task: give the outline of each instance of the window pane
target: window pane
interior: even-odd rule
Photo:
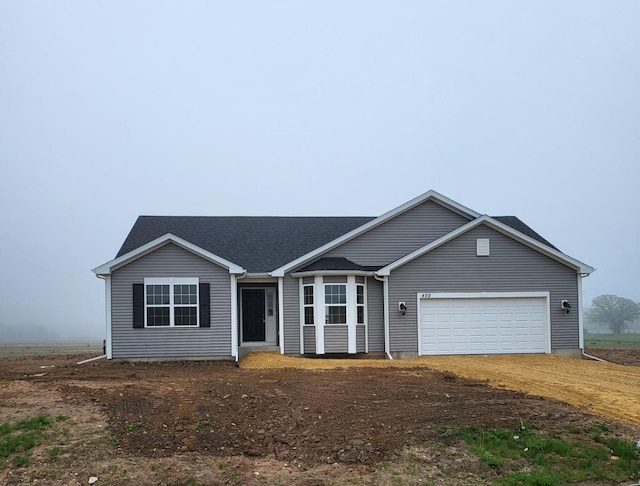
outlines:
[[[357,323],[360,324],[364,324],[364,306],[357,306]]]
[[[304,305],[313,305],[313,296],[314,298],[313,291],[313,286],[304,286],[303,289],[304,301]]]
[[[197,325],[197,307],[175,307],[174,312],[174,322],[175,326],[193,326]]]
[[[147,285],[146,288],[147,294],[147,298],[146,300],[148,305],[169,305],[169,285]]]
[[[346,285],[341,284],[339,285],[325,285],[325,304],[346,304]]]
[[[356,303],[359,305],[364,305],[364,286],[360,285],[356,285]]]
[[[147,326],[170,326],[169,311],[169,307],[147,307]]]
[[[325,324],[346,324],[346,306],[325,306]]]
[[[174,304],[197,304],[197,295],[196,291],[197,287],[196,285],[174,285]]]
[[[313,307],[305,307],[304,312],[304,323],[307,324],[313,325],[314,323],[314,311]]]

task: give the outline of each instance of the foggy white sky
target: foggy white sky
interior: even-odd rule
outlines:
[[[518,216],[566,253],[599,269],[584,282],[585,304],[600,293],[615,293],[640,302],[638,246],[640,242],[640,1],[420,2],[293,2],[245,2],[59,1],[0,2],[0,326],[43,325],[62,336],[90,336],[102,339],[104,332],[104,288],[89,270],[113,258],[138,215],[379,215],[432,188],[480,213]]]

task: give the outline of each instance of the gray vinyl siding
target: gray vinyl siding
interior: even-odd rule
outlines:
[[[356,325],[356,352],[360,353],[364,353],[366,350],[366,329],[364,325]]]
[[[373,278],[367,278],[367,318],[368,330],[369,352],[384,352],[384,322],[383,291],[383,283]]]
[[[284,350],[285,354],[301,354],[300,345],[300,301],[299,294],[300,290],[298,278],[294,278],[287,274],[283,280],[284,320]]]
[[[173,244],[168,244],[113,272],[111,280],[112,330],[112,357],[126,359],[135,358],[185,357],[231,356],[231,305],[230,276],[227,270],[203,259]],[[208,282],[210,286],[210,298],[211,328],[155,328],[133,329],[133,299],[132,294],[133,284],[143,284],[146,277],[198,277],[201,283]]]
[[[348,353],[348,329],[347,325],[328,325],[324,327],[325,337],[325,353]]]
[[[315,326],[307,326],[309,325],[303,327],[304,339],[304,354],[316,354],[316,330]]]
[[[417,351],[417,293],[428,292],[521,292],[550,291],[551,341],[552,350],[579,348],[579,340],[577,271],[566,266],[482,224],[455,239],[393,271],[389,277],[390,337],[391,351]],[[490,257],[476,257],[476,238],[490,238]],[[560,309],[560,302],[565,299],[575,304],[575,310],[568,314]],[[405,301],[408,309],[403,317],[397,310],[397,302]]]
[[[427,201],[328,252],[324,257],[344,257],[362,265],[385,265],[425,245],[467,223],[470,220],[432,201]]]

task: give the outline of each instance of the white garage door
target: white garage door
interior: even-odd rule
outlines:
[[[546,297],[492,297],[470,298],[431,298],[420,299],[419,339],[420,339],[420,355],[468,354],[544,353],[548,351],[548,320],[547,301]]]

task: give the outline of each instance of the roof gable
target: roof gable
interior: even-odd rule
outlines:
[[[325,253],[371,230],[425,202],[431,200],[469,219],[480,217],[480,214],[442,195],[435,191],[431,190],[392,210],[377,218],[373,219],[359,227],[309,252],[273,271],[270,275],[277,276],[282,276],[287,272],[316,259]]]
[[[93,269],[93,272],[97,275],[109,275],[114,271],[121,267],[138,259],[164,246],[170,242],[205,259],[228,269],[229,273],[234,274],[241,274],[245,271],[242,267],[203,249],[187,241],[172,234],[168,233],[164,235],[121,255],[113,260]]]
[[[527,246],[540,252],[562,263],[575,269],[583,274],[588,274],[593,273],[595,269],[561,252],[554,247],[545,244],[530,236],[511,227],[496,219],[486,215],[484,215],[476,219],[421,248],[420,248],[409,254],[382,268],[376,273],[381,276],[388,276],[392,271],[450,241],[478,226],[484,224],[503,234],[512,238]]]
[[[228,269],[233,273],[247,272],[253,274],[282,276],[287,272],[307,266],[327,257],[345,257],[358,262],[357,266],[364,265],[370,271],[381,267],[386,271],[426,251],[455,237],[471,224],[491,224],[500,231],[577,268],[593,269],[567,256],[513,215],[491,218],[479,214],[434,191],[429,191],[376,218],[370,217],[223,217],[141,216],[137,219],[114,260],[94,269],[95,274],[104,275],[168,242],[172,242]],[[458,223],[441,229],[450,232],[440,238],[438,234],[431,235],[436,240],[411,252],[411,250],[429,238],[415,240],[413,245],[383,259],[373,253],[365,258],[358,248],[359,235],[367,238],[389,226],[384,223],[401,221],[406,215],[411,222],[411,214],[428,201],[460,216]],[[322,265],[339,263],[323,260]],[[339,249],[350,248],[346,255]],[[389,261],[395,258],[394,262],[383,267]]]
[[[250,273],[266,273],[308,252],[373,219],[372,217],[268,217],[140,216],[135,223],[117,255],[118,258],[169,233],[203,250],[244,268]]]

